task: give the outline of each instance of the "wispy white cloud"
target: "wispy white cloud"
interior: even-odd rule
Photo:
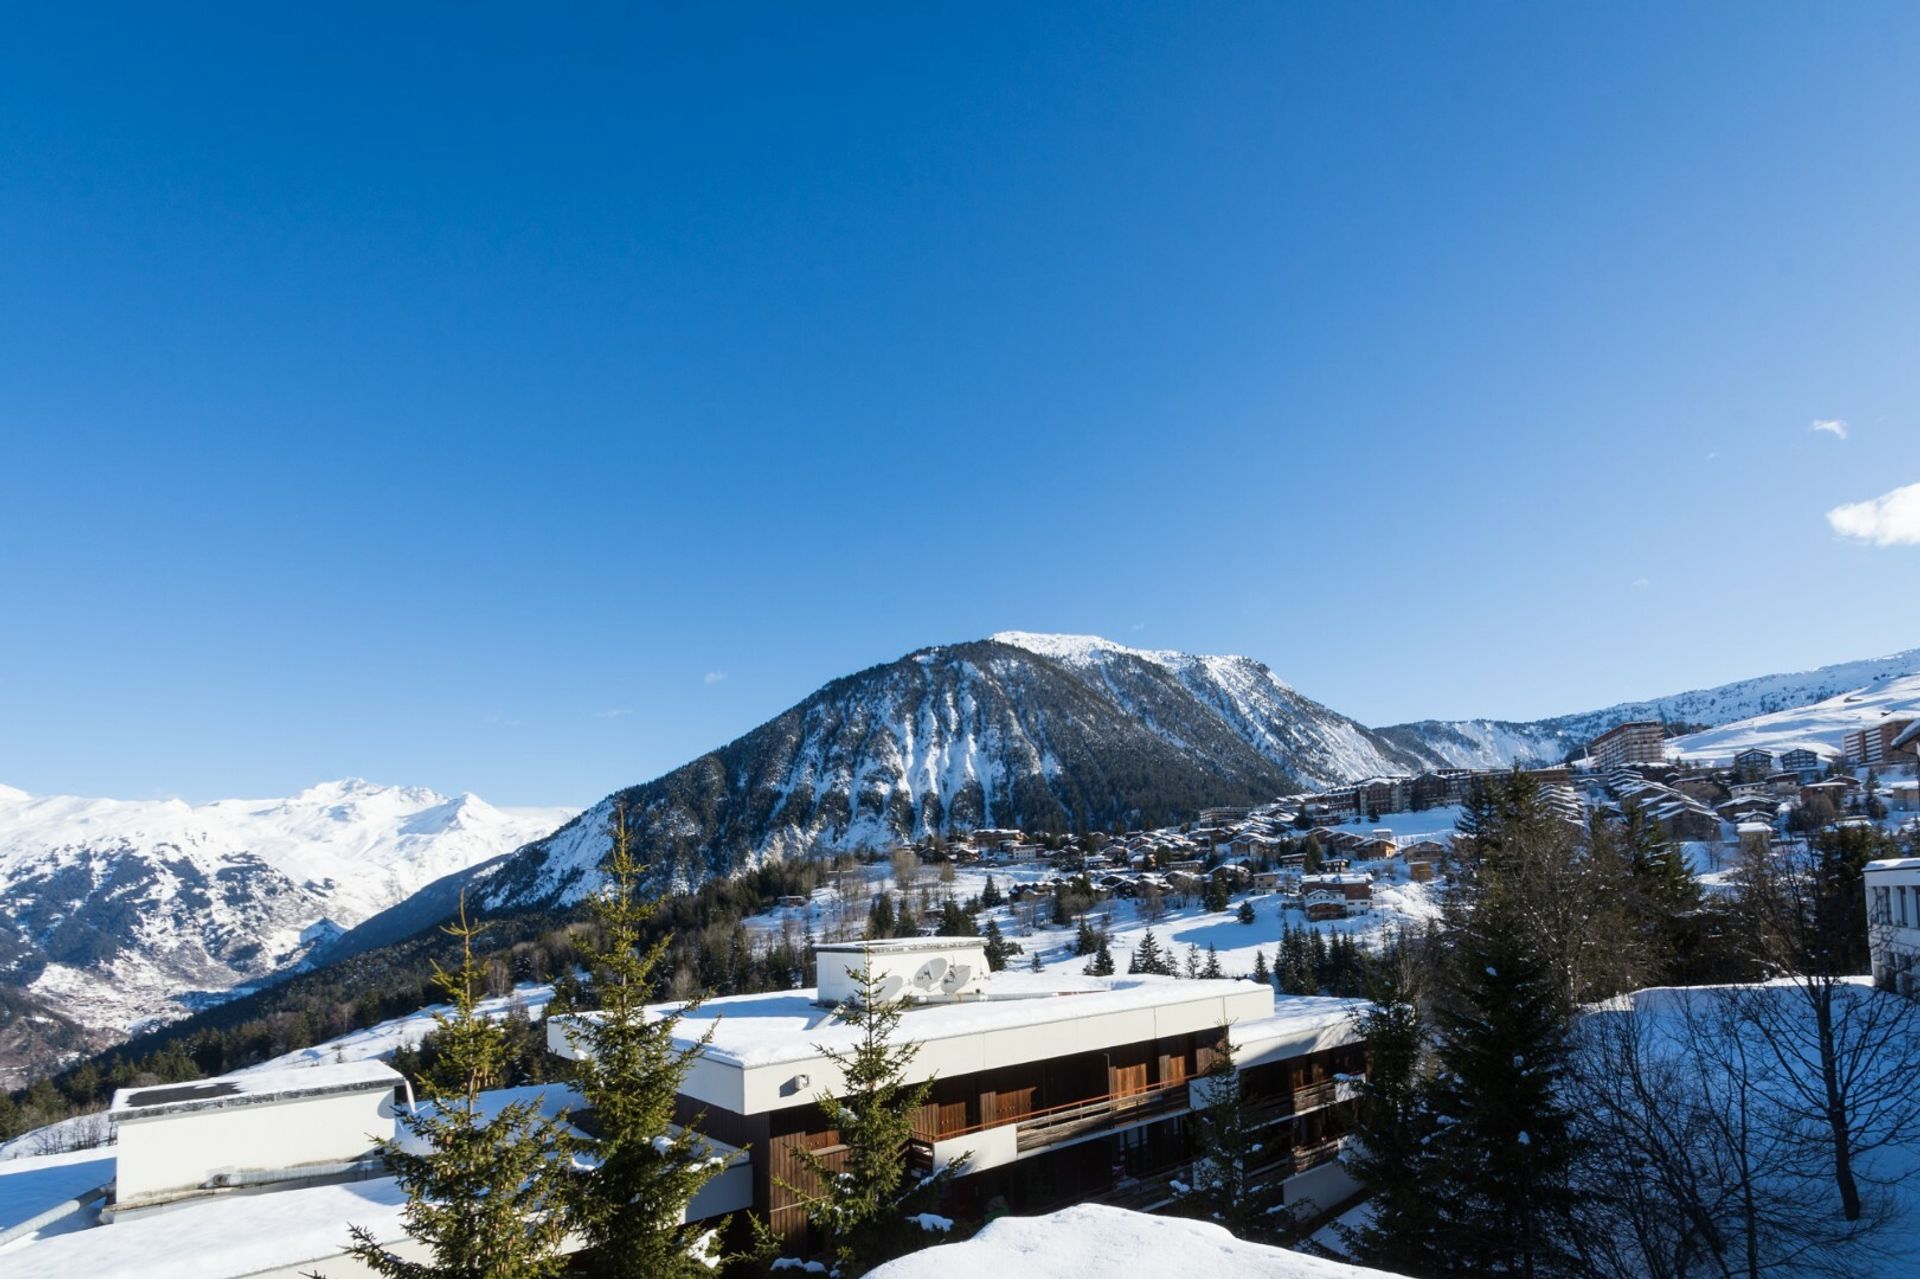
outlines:
[[[1814,419],[1811,424],[1810,429],[1815,432],[1821,432],[1830,434],[1841,440],[1846,440],[1849,436],[1849,428],[1846,421],[1838,419]]]
[[[708,671],[703,677],[703,682],[709,686],[717,684],[728,678],[727,671]]]
[[[1130,625],[1130,631],[1136,633],[1142,631],[1146,625],[1142,622],[1136,622]]]
[[[1709,451],[1705,456],[1707,461],[1712,461],[1717,460],[1720,456],[1719,450]]]
[[[1645,577],[1640,577],[1633,580],[1631,584],[1633,588],[1642,590],[1647,589],[1651,586],[1651,582],[1649,578]]]
[[[1920,545],[1920,482],[1896,488],[1876,498],[1835,507],[1825,514],[1829,524],[1838,535],[1879,546]]]
[[[593,712],[593,717],[603,719],[612,719],[627,716],[633,713],[632,707],[608,708]]]

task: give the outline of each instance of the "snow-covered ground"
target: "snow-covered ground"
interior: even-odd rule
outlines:
[[[1023,1279],[1077,1279],[1190,1275],[1210,1279],[1384,1279],[1384,1272],[1237,1239],[1219,1225],[1180,1218],[1155,1216],[1099,1205],[1080,1205],[1043,1216],[1000,1218],[966,1241],[936,1245],[888,1263],[872,1272],[872,1279],[972,1279],[992,1275]]]
[[[1759,747],[1777,753],[1794,749],[1812,750],[1824,757],[1840,754],[1845,733],[1869,727],[1890,716],[1920,717],[1920,675],[1880,676],[1812,704],[1738,720],[1705,731],[1673,739],[1666,749],[1688,759],[1729,761],[1737,751]]]
[[[1108,932],[1111,953],[1121,973],[1147,931],[1180,962],[1190,946],[1202,954],[1213,945],[1226,975],[1245,975],[1253,970],[1256,951],[1264,951],[1270,967],[1284,927],[1353,934],[1363,945],[1373,945],[1403,928],[1421,928],[1440,914],[1444,883],[1410,883],[1404,862],[1396,858],[1354,863],[1352,868],[1374,876],[1373,909],[1369,914],[1313,925],[1279,893],[1235,893],[1226,912],[1205,912],[1196,893],[1183,904],[1172,894],[1164,898],[1162,913],[1150,918],[1141,899],[1114,898],[1094,905],[1087,920]],[[805,906],[780,906],[744,921],[749,931],[763,938],[785,935],[795,941],[853,939],[862,935],[874,893],[884,890],[899,896],[903,890],[885,864],[849,870],[840,885],[817,889]],[[1046,968],[1081,973],[1091,958],[1072,955],[1078,922],[1057,927],[1050,921],[1051,899],[1033,898],[980,912],[978,926],[995,920],[1006,939],[1022,948],[1016,967],[1038,952]],[[934,909],[950,894],[962,903],[982,893],[990,876],[1003,894],[1015,884],[1033,884],[1060,874],[1044,861],[1001,866],[972,865],[952,867],[950,881],[943,880],[938,866],[924,866],[907,892],[918,912],[923,893]],[[1450,837],[1459,817],[1459,808],[1450,805],[1413,813],[1392,813],[1355,831],[1389,828],[1401,844]],[[1252,903],[1256,922],[1243,925],[1237,914],[1242,900]]]
[[[1676,1065],[1677,1073],[1703,1093],[1720,1086],[1725,1077],[1704,1062],[1723,1058],[1700,1056],[1686,1034],[1687,1010],[1691,1008],[1706,1022],[1713,1022],[1716,997],[1724,990],[1775,1001],[1782,1026],[1790,1029],[1780,1038],[1779,1053],[1749,1024],[1737,1037],[1741,1048],[1724,1059],[1745,1059],[1759,1081],[1778,1068],[1789,1068],[1803,1079],[1816,1081],[1820,1078],[1810,1007],[1792,983],[1784,979],[1746,987],[1656,987],[1633,992],[1590,1010],[1589,1029],[1598,1030],[1604,1017],[1635,1017],[1650,1058]],[[1882,1196],[1888,1223],[1860,1244],[1848,1244],[1842,1261],[1863,1279],[1920,1279],[1920,1234],[1912,1228],[1920,1219],[1920,1131],[1909,1131],[1904,1141],[1891,1141],[1856,1157],[1855,1166],[1871,1209]],[[1838,1192],[1818,1161],[1806,1177],[1779,1185],[1776,1192],[1788,1196],[1800,1212],[1838,1216]],[[1842,996],[1865,1000],[1897,1000],[1903,997],[1875,990],[1866,976],[1851,979]],[[1855,1088],[1866,1089],[1876,1067],[1865,1057],[1842,1062]],[[1755,1083],[1744,1094],[1754,1107],[1751,1118],[1764,1108],[1762,1084]],[[1873,1131],[1884,1132],[1893,1116],[1888,1107],[1878,1105]],[[1788,1263],[1767,1273],[1815,1273]],[[1797,1019],[1804,1023],[1800,1032],[1792,1031]],[[1717,1169],[1706,1173],[1711,1186]],[[1678,1121],[1670,1131],[1685,1129]]]

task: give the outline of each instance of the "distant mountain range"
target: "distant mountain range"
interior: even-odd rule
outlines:
[[[1203,806],[1252,804],[1349,776],[1417,769],[1422,759],[1289,687],[1257,660],[1138,650],[1092,638],[1006,632],[980,641],[929,648],[837,680],[737,740],[656,780],[613,794],[552,836],[520,851],[486,878],[485,899],[496,909],[565,904],[589,888],[615,805],[622,806],[654,866],[683,884],[810,848],[880,848],[921,834],[993,826],[1065,831],[1090,826],[1177,821]]]
[[[1905,676],[1920,675],[1920,647],[1878,658],[1839,663],[1807,671],[1763,676],[1643,701],[1622,703],[1599,710],[1523,722],[1488,720],[1421,721],[1382,728],[1378,734],[1402,749],[1451,767],[1503,767],[1530,759],[1557,762],[1612,726],[1635,720],[1657,720],[1671,724],[1721,727],[1880,687]],[[1732,735],[1704,735],[1675,743],[1691,755],[1731,754]],[[1822,731],[1812,731],[1805,744],[1838,750],[1844,714]]]
[[[1209,806],[1249,804],[1375,775],[1560,760],[1609,727],[1638,718],[1718,726],[1920,673],[1920,650],[1537,721],[1425,721],[1372,730],[1295,691],[1258,660],[1133,649],[1098,638],[1006,632],[981,641],[926,649],[834,682],[742,738],[665,776],[607,797],[566,827],[486,870],[478,895],[494,910],[568,905],[590,889],[613,809],[622,806],[647,856],[678,885],[809,849],[878,848],[930,832],[1004,825],[1044,831],[1177,821]],[[432,911],[402,909],[384,927],[418,927]],[[452,884],[441,884],[437,905],[451,900]]]
[[[148,1020],[169,1018],[301,962],[351,927],[447,875],[497,857],[564,823],[571,809],[501,810],[470,794],[451,798],[427,790],[342,781],[315,786],[287,799],[222,801],[196,806],[180,802],[33,796],[0,786],[0,1037],[0,1073],[118,1038]]]
[[[1695,754],[1727,754],[1745,744],[1811,744],[1833,750],[1847,727],[1911,706],[1920,693],[1920,650],[1535,721],[1423,721],[1372,730],[1295,691],[1258,660],[1134,649],[1096,638],[1005,632],[980,641],[938,646],[835,680],[746,735],[659,778],[616,792],[577,817],[564,810],[498,810],[475,798],[354,782],[327,783],[285,800],[185,803],[36,798],[0,786],[0,1074],[83,1050],[298,965],[328,963],[406,937],[447,917],[462,892],[487,912],[539,910],[572,905],[594,886],[611,813],[624,806],[645,859],[676,889],[768,859],[820,850],[880,848],[925,834],[1001,825],[1040,831],[1178,822],[1209,806],[1248,805],[1374,775],[1559,760],[1608,727],[1642,717],[1714,728],[1675,744]]]

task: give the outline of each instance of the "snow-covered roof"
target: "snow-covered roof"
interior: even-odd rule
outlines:
[[[1393,1279],[1383,1272],[1237,1239],[1220,1225],[1181,1218],[1150,1215],[1089,1203],[1039,1217],[1005,1217],[993,1222],[970,1240],[926,1248],[877,1268],[870,1279],[970,1279],[983,1274],[1017,1275],[1022,1279],[1083,1279],[1087,1276],[1156,1275],[1195,1275],[1213,1279]]]
[[[1236,979],[1179,979],[1142,975],[1098,979],[1068,974],[1004,972],[992,974],[987,998],[957,1003],[916,1006],[904,1011],[899,1035],[922,1043],[1121,1012],[1211,1001],[1256,988],[1254,983]],[[690,1046],[711,1030],[712,1038],[701,1051],[704,1058],[745,1068],[807,1061],[821,1056],[821,1049],[848,1050],[856,1044],[860,1032],[820,1005],[814,989],[712,998],[684,1018],[675,1039]],[[662,1015],[680,1005],[664,1005],[654,1010]]]
[[[205,1199],[185,1208],[20,1240],[0,1249],[0,1275],[139,1276],[143,1279],[224,1279],[317,1264],[337,1258],[349,1244],[349,1224],[363,1226],[384,1242],[400,1239],[405,1196],[391,1177],[329,1185]]]
[[[239,1105],[255,1104],[342,1093],[390,1089],[404,1082],[404,1077],[382,1060],[368,1060],[254,1071],[178,1084],[121,1089],[115,1093],[108,1113],[117,1121]]]

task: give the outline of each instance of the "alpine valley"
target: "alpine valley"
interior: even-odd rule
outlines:
[[[1000,825],[1035,831],[1154,825],[1183,820],[1205,807],[1243,805],[1377,775],[1561,760],[1607,727],[1640,718],[1714,727],[1852,695],[1849,690],[1901,687],[1901,677],[1920,674],[1920,650],[1533,722],[1428,721],[1373,731],[1294,690],[1256,659],[1132,649],[1099,638],[1004,632],[981,641],[930,648],[835,681],[745,736],[656,780],[611,795],[567,826],[485,871],[477,896],[495,911],[565,906],[591,889],[609,818],[621,807],[649,859],[679,886],[807,849],[877,847],[929,833]],[[372,944],[440,918],[454,895],[444,883],[428,911],[399,911]],[[1860,705],[1860,714],[1886,714],[1877,701]],[[1837,750],[1841,723],[1827,726]]]
[[[18,1084],[33,1069],[118,1040],[145,1024],[175,1018],[253,983],[301,965],[342,932],[439,878],[495,859],[567,820],[570,809],[497,809],[478,798],[350,780],[317,785],[287,799],[227,800],[195,806],[176,800],[138,801],[31,795],[0,786],[0,1030],[0,1080]]]
[[[397,942],[447,918],[462,895],[491,915],[566,909],[593,888],[611,816],[622,808],[663,888],[685,888],[765,862],[820,850],[883,849],[901,840],[990,826],[1052,831],[1177,823],[1208,807],[1247,805],[1371,776],[1561,760],[1596,733],[1629,719],[1654,718],[1712,732],[1699,743],[1791,740],[1832,747],[1853,721],[1908,709],[1920,692],[1920,650],[1537,721],[1422,721],[1373,730],[1299,693],[1255,659],[1133,649],[1098,638],[1006,632],[981,640],[928,648],[836,680],[739,738],[660,777],[612,794],[585,812],[496,809],[478,798],[350,781],[319,785],[289,799],[208,803],[41,798],[0,789],[0,1077],[16,1080],[272,978]]]

